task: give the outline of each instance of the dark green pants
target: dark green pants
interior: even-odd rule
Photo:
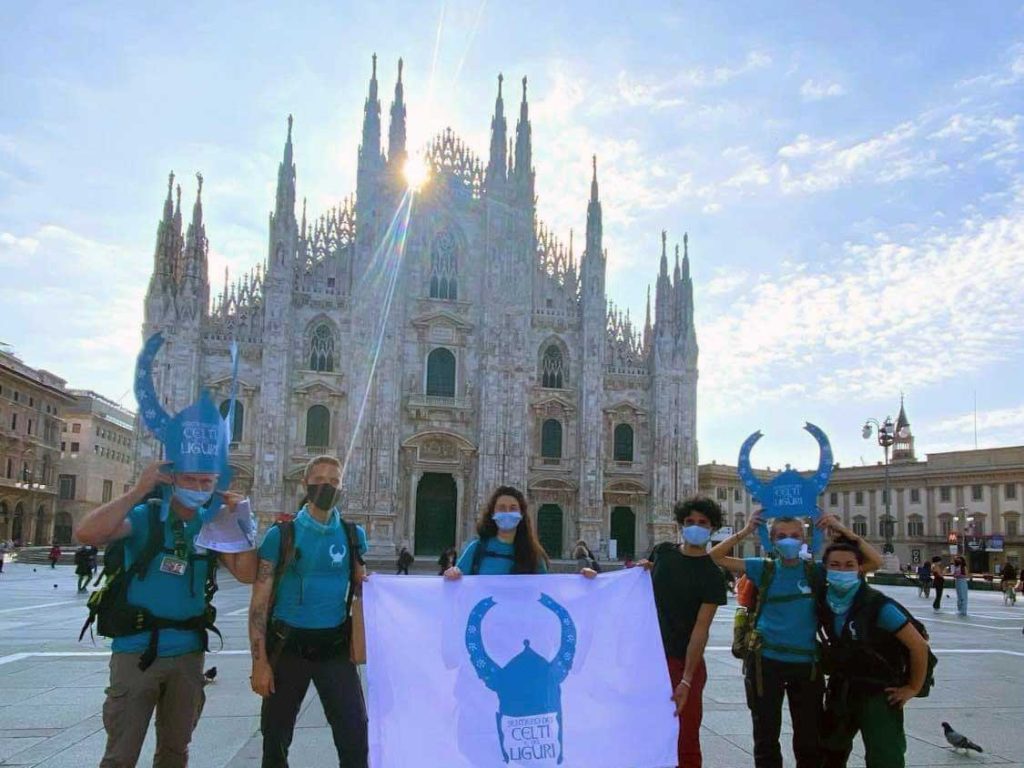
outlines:
[[[859,693],[851,691],[845,695],[845,701],[830,701],[825,713],[822,738],[823,768],[845,768],[856,734],[860,732],[865,748],[865,761],[867,768],[904,768],[906,745],[903,711],[889,705],[884,693]]]

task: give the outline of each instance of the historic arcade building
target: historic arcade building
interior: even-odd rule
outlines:
[[[234,486],[250,493],[263,521],[297,505],[303,468],[309,457],[326,451],[347,460],[344,501],[345,516],[365,525],[374,551],[383,555],[405,542],[418,554],[429,555],[472,537],[475,518],[496,485],[509,483],[525,490],[543,542],[552,557],[566,557],[578,537],[606,554],[608,539],[616,540],[619,558],[642,552],[652,541],[675,537],[671,503],[696,488],[695,410],[698,350],[693,322],[693,291],[686,247],[671,271],[664,232],[652,317],[650,297],[643,327],[609,306],[596,161],[586,213],[585,242],[578,257],[571,232],[567,246],[537,219],[526,79],[514,133],[509,135],[500,76],[486,164],[447,129],[424,152],[430,180],[414,195],[401,241],[400,260],[381,246],[407,199],[406,109],[400,61],[384,151],[375,57],[364,110],[355,195],[316,217],[297,210],[291,117],[268,228],[267,257],[244,276],[214,291],[208,273],[208,243],[201,201],[202,177],[184,235],[180,187],[168,185],[145,306],[144,336],[162,330],[168,339],[153,371],[157,389],[171,411],[192,403],[201,384],[223,401],[229,392],[231,340],[240,344],[239,398],[233,428]],[[139,441],[138,463],[155,457],[157,446],[150,437]]]

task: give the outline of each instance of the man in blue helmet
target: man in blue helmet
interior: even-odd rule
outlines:
[[[155,709],[157,742],[154,765],[163,768],[184,767],[188,762],[188,746],[203,705],[203,659],[215,615],[209,600],[216,589],[215,570],[221,563],[241,582],[252,583],[256,572],[256,551],[216,552],[195,544],[205,520],[241,512],[240,496],[223,490],[228,473],[226,424],[208,394],[173,417],[163,411],[152,390],[150,367],[161,338],[152,338],[140,358],[135,381],[142,419],[164,446],[166,460],[150,463],[130,491],[90,512],[79,524],[76,537],[85,545],[105,546],[105,585],[91,596],[89,626],[95,619],[99,633],[113,638],[109,685],[102,715],[108,738],[101,768],[127,768],[136,764]],[[237,526],[251,533],[250,511]]]

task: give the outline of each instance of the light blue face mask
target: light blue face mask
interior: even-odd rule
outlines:
[[[856,595],[861,579],[858,571],[844,571],[828,569],[826,575],[828,587],[826,597],[830,608],[837,614],[844,614],[848,612]]]
[[[522,514],[518,511],[496,511],[493,516],[494,522],[499,530],[507,532],[515,530],[522,519]]]
[[[827,571],[827,581],[830,591],[834,591],[838,595],[844,595],[851,591],[860,581],[860,575],[858,571],[833,570],[831,569]]]
[[[685,543],[690,545],[702,547],[706,545],[710,538],[711,534],[709,529],[699,525],[691,525],[682,527],[682,537]]]
[[[803,542],[797,538],[788,537],[780,539],[775,542],[775,549],[783,560],[790,560],[798,558]]]
[[[183,506],[189,509],[197,509],[209,501],[213,494],[213,491],[208,491],[194,490],[175,487],[173,493],[174,498]]]

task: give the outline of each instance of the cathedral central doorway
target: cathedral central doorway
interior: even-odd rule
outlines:
[[[537,531],[540,542],[550,558],[560,560],[563,556],[563,514],[560,506],[553,504],[544,504],[539,508],[537,516]]]
[[[617,541],[617,558],[622,560],[635,558],[636,535],[636,518],[632,508],[625,506],[618,506],[613,508],[611,515],[610,538]]]
[[[416,495],[416,510],[414,540],[414,550],[416,555],[438,555],[455,545],[457,509],[457,490],[455,480],[451,474],[433,473],[425,473],[418,483]]]

